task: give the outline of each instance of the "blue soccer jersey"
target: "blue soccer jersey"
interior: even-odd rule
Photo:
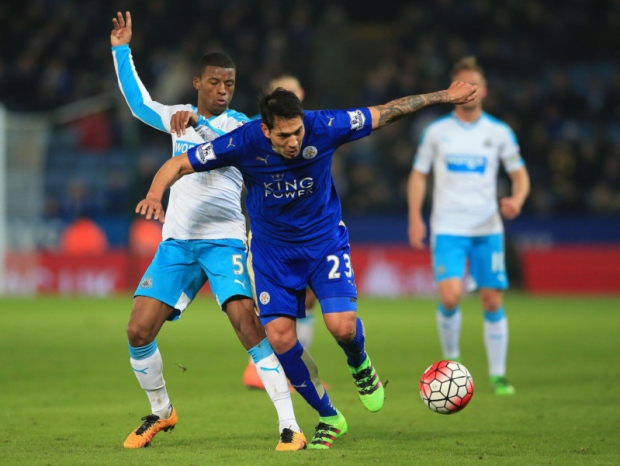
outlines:
[[[211,142],[194,147],[188,151],[189,159],[195,171],[199,172],[227,166],[235,166],[242,173],[248,194],[246,203],[253,235],[274,244],[291,245],[302,243],[309,245],[322,241],[336,230],[341,219],[341,205],[331,173],[332,156],[340,145],[370,135],[372,128],[371,114],[367,108],[346,110],[306,111],[303,119],[305,131],[300,154],[293,159],[287,159],[274,151],[269,140],[262,132],[259,121],[253,121]]]

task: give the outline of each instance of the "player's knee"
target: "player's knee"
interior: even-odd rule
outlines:
[[[267,323],[264,327],[269,342],[276,353],[280,354],[284,353],[294,347],[297,343],[296,324],[295,320],[291,318],[282,316],[284,317],[277,317]]]
[[[483,299],[482,302],[482,307],[485,311],[490,312],[494,312],[498,311],[501,307],[502,305],[501,299]]]
[[[489,312],[495,312],[499,310],[502,305],[502,293],[494,290],[488,291],[481,291],[480,298],[483,309]]]
[[[352,341],[355,337],[355,333],[354,329],[351,331],[347,329],[340,329],[337,331],[332,331],[332,334],[334,338],[338,341],[347,343]]]
[[[354,311],[348,311],[344,312],[329,312],[323,315],[327,329],[336,340],[340,342],[348,342],[352,341],[356,334],[357,320],[357,313]]]
[[[446,309],[452,309],[456,308],[459,304],[460,300],[460,294],[455,292],[448,292],[442,293],[441,300],[442,306]]]
[[[502,305],[501,302],[488,301],[488,302],[483,301],[482,304],[482,309],[483,309],[488,312],[497,312]]]
[[[272,332],[267,334],[269,342],[276,353],[280,354],[284,353],[292,348],[295,344],[297,340],[296,335],[292,332],[287,332],[283,333],[277,332]]]
[[[329,330],[333,337],[338,341],[345,342],[350,342],[355,338],[356,332],[355,322],[342,321],[336,326],[332,326]]]
[[[155,336],[151,334],[148,330],[141,326],[136,322],[130,321],[127,327],[127,335],[129,343],[132,347],[139,347],[147,345],[154,340]]]
[[[440,295],[440,301],[444,308],[449,309],[453,309],[459,305],[461,299],[462,289],[460,280],[449,279],[441,282],[439,287]]]

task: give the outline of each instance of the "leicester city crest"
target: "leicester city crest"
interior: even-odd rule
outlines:
[[[303,158],[307,159],[311,159],[315,157],[317,155],[318,151],[316,147],[314,146],[308,146],[303,149],[302,154]]]
[[[270,302],[270,296],[268,292],[264,291],[260,293],[259,298],[261,304],[266,305]]]

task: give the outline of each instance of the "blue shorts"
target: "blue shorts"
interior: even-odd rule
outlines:
[[[508,288],[508,281],[505,269],[505,259],[503,233],[484,236],[462,236],[438,234],[433,236],[432,243],[432,253],[434,277],[437,282],[450,278],[464,279],[467,260],[469,260],[469,274],[474,283],[473,288],[490,288],[504,290]]]
[[[151,263],[140,282],[133,296],[146,296],[160,301],[174,308],[176,312],[171,316],[171,320],[179,317],[208,279],[213,293],[220,307],[230,298],[236,295],[252,298],[249,278],[247,272],[247,250],[244,242],[236,239],[214,240],[176,240],[170,239],[161,243]]]
[[[256,237],[251,238],[248,265],[253,284],[259,316],[263,325],[280,316],[287,316],[295,319],[305,317],[305,291],[307,286],[311,287],[321,304],[322,313],[352,311],[357,310],[357,293],[354,274],[351,262],[347,231],[345,225],[340,225],[332,237],[319,244],[308,246],[282,246],[263,241]]]

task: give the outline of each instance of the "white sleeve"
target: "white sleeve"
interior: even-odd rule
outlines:
[[[133,115],[145,123],[161,131],[170,133],[170,120],[173,114],[181,110],[189,110],[195,112],[195,108],[190,105],[174,105],[172,106],[164,105],[152,100],[148,92],[141,81],[135,69],[130,49],[128,45],[112,46],[112,53],[116,72],[120,89]]]
[[[432,167],[433,160],[435,153],[435,147],[436,145],[434,140],[435,136],[434,131],[428,126],[423,132],[421,138],[413,163],[413,168],[418,171],[424,174],[428,174]]]
[[[516,136],[513,131],[509,126],[504,124],[502,126],[503,132],[502,142],[500,146],[500,158],[505,169],[508,173],[512,172],[524,166],[524,162],[520,154],[520,148]]]

